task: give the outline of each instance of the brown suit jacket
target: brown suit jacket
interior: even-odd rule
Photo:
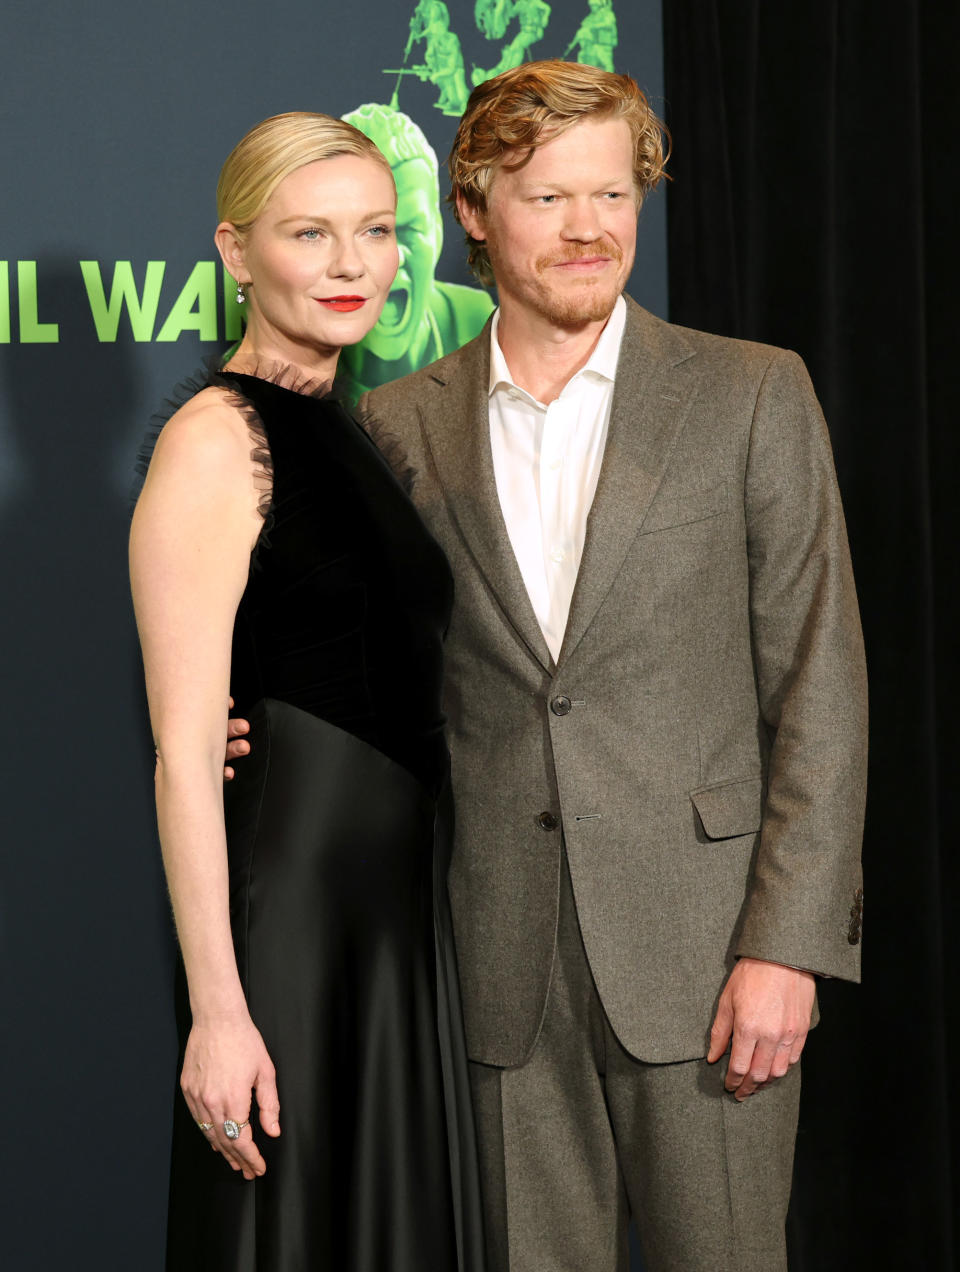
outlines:
[[[537,1041],[553,960],[563,830],[586,952],[609,1021],[627,1050],[647,1062],[668,1062],[703,1056],[718,994],[736,956],[752,955],[855,980],[858,975],[860,848],[865,788],[866,692],[861,632],[843,519],[826,427],[804,366],[795,353],[672,327],[629,302],[605,455],[560,658],[554,666],[532,609],[503,522],[493,473],[488,424],[489,327],[461,350],[368,396],[360,406],[397,436],[417,474],[412,497],[453,565],[457,597],[447,644],[447,697],[457,828],[449,880],[470,1056],[503,1067],[523,1063]]]

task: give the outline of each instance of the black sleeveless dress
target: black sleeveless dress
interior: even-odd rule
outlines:
[[[481,1272],[483,1263],[478,1177],[445,877],[451,828],[446,790],[448,763],[441,710],[441,646],[453,599],[450,569],[383,453],[338,402],[254,376],[223,372],[210,380],[228,388],[247,418],[263,485],[265,521],[236,618],[230,682],[237,713],[251,720],[252,749],[225,790],[233,939],[248,1006],[277,1069],[282,1135],[275,1141],[259,1131],[255,1105],[250,1117],[267,1169],[264,1177],[247,1182],[212,1152],[177,1093],[173,1146],[167,1258],[168,1272]],[[191,1023],[181,972],[178,1012],[183,1047]]]

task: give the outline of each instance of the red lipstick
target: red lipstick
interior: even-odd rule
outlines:
[[[325,307],[340,312],[349,312],[357,310],[366,302],[366,298],[354,295],[343,295],[326,298],[317,298],[318,302]]]

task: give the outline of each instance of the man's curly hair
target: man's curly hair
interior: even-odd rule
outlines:
[[[492,181],[501,165],[511,171],[522,166],[537,147],[584,119],[623,118],[629,125],[634,147],[634,178],[639,204],[664,176],[669,150],[669,134],[633,78],[584,65],[554,59],[523,64],[477,86],[471,93],[448,160],[452,189],[448,198],[458,219],[457,198],[483,214]],[[486,245],[467,234],[468,263],[475,277],[485,285],[492,285],[494,280]],[[505,162],[505,156],[514,155],[513,161]]]

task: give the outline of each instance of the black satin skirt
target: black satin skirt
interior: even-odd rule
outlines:
[[[275,1140],[260,1132],[255,1105],[249,1117],[267,1168],[264,1177],[247,1182],[211,1150],[176,1091],[167,1256],[167,1272],[483,1272],[483,1243],[475,1144],[445,880],[451,830],[445,797],[438,804],[413,775],[367,743],[288,704],[268,699],[252,714],[254,749],[227,790],[233,939],[251,1013],[277,1069],[282,1135]],[[190,1026],[182,974],[177,1008],[183,1044]]]

